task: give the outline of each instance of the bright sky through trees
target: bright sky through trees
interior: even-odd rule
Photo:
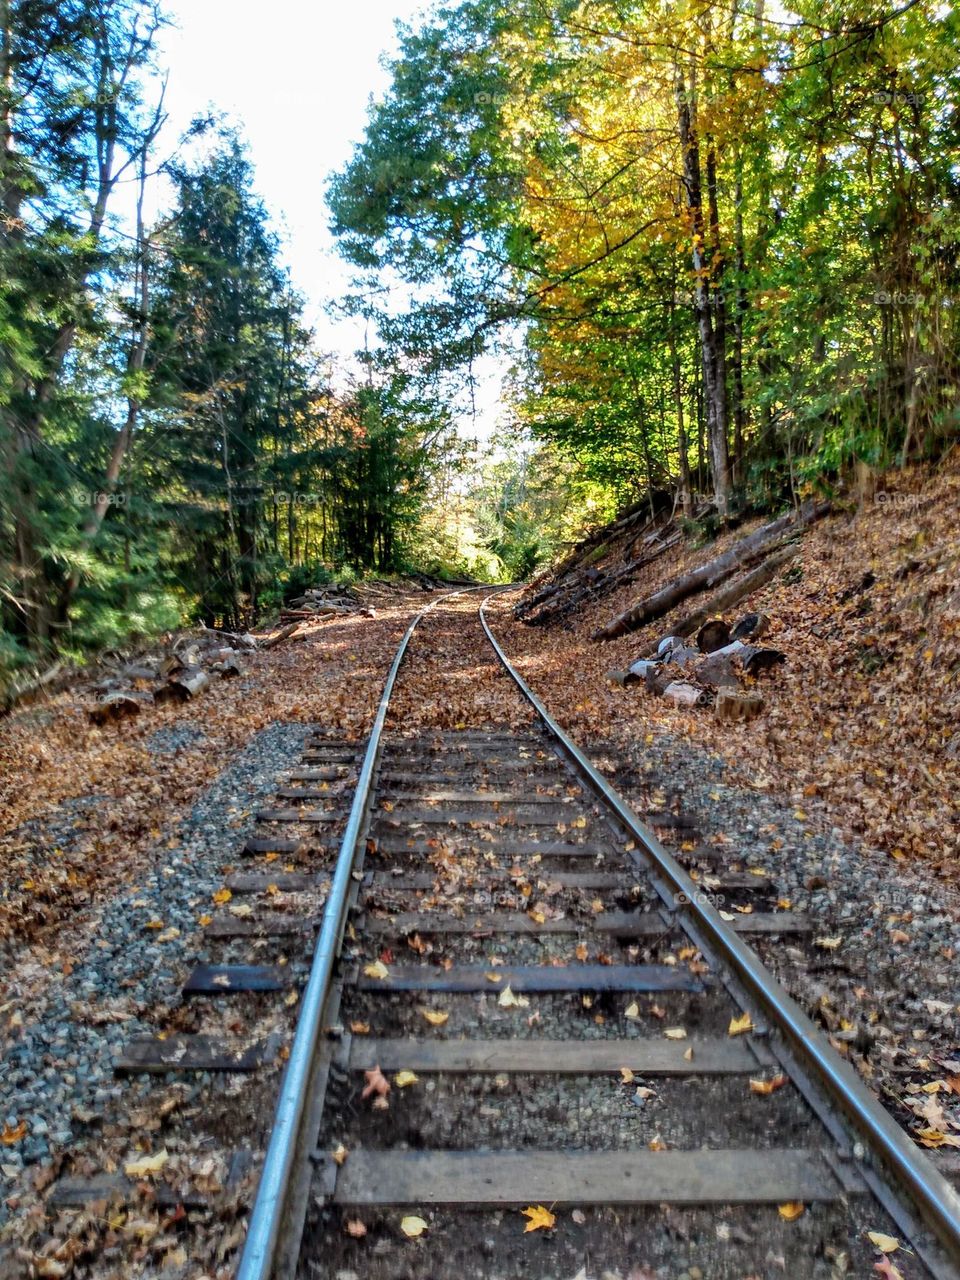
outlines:
[[[351,145],[362,137],[370,94],[379,96],[389,83],[378,62],[382,53],[395,50],[394,20],[411,21],[421,7],[419,0],[365,0],[352,4],[318,3],[314,0],[273,0],[266,6],[253,0],[176,0],[168,7],[178,27],[162,37],[170,78],[168,91],[171,137],[186,127],[192,117],[210,105],[230,115],[249,144],[259,190],[273,216],[286,232],[284,251],[296,285],[307,297],[309,318],[316,325],[320,346],[347,356],[362,342],[362,330],[348,321],[328,318],[323,311],[325,300],[343,295],[349,273],[333,249],[323,197],[326,175],[349,159]]]

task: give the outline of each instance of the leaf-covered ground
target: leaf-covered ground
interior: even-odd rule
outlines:
[[[397,643],[412,615],[429,597],[416,590],[396,606],[378,609],[376,619],[356,616],[330,623],[305,625],[305,639],[294,638],[246,659],[248,675],[218,682],[190,704],[148,706],[137,717],[98,729],[87,716],[94,698],[88,685],[78,684],[51,699],[22,709],[0,723],[0,939],[35,938],[107,893],[136,882],[145,858],[159,842],[175,841],[179,824],[193,802],[251,737],[273,721],[319,723],[353,738],[367,733]]]
[[[506,599],[499,604],[498,630],[522,670],[574,735],[637,738],[659,729],[684,736],[724,756],[736,778],[754,789],[788,795],[810,812],[808,820],[841,827],[845,835],[897,858],[923,859],[944,877],[960,876],[960,538],[960,461],[934,474],[909,473],[867,506],[839,511],[807,531],[800,555],[779,578],[738,608],[767,612],[773,625],[763,641],[787,653],[787,665],[759,684],[766,701],[762,716],[744,728],[717,724],[709,711],[680,709],[635,687],[610,687],[604,675],[645,655],[694,601],[639,631],[606,643],[590,642],[590,633],[641,597],[691,567],[720,553],[748,530],[743,527],[702,548],[687,543],[648,566],[629,587],[582,608],[561,628],[531,628],[511,620]],[[618,548],[610,548],[609,563],[616,568]]]

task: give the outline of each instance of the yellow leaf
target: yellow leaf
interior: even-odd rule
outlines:
[[[499,995],[498,1000],[498,1006],[505,1008],[521,1008],[529,1006],[529,999],[523,995],[515,995],[508,984]]]
[[[212,923],[213,917],[208,914],[203,914],[198,917],[198,923],[203,927],[205,927]]]
[[[769,1080],[750,1079],[749,1086],[751,1092],[761,1095],[769,1095],[788,1083],[787,1075],[780,1074]]]
[[[369,1023],[361,1021],[352,1021],[350,1025],[351,1033],[355,1035],[370,1035],[370,1027]]]
[[[14,1145],[19,1142],[26,1136],[28,1129],[28,1125],[26,1120],[22,1120],[15,1127],[6,1122],[0,1135],[0,1141],[3,1145],[10,1146]]]
[[[684,1060],[693,1061],[694,1057],[694,1052],[692,1046],[684,1052],[683,1056]]]
[[[542,1229],[548,1229],[554,1227],[556,1220],[555,1215],[541,1205],[527,1207],[522,1212],[529,1220],[524,1229],[524,1233]]]
[[[955,1148],[960,1148],[960,1137],[949,1135],[935,1128],[928,1128],[917,1131],[917,1136],[925,1147],[932,1148],[938,1148],[944,1146]]]
[[[487,972],[485,976],[487,980],[493,983],[498,983],[502,981],[503,975],[493,972]]]
[[[620,1071],[622,1083],[627,1084],[634,1082],[634,1073],[629,1067],[621,1067]]]
[[[802,822],[806,820],[807,814],[801,809],[799,808],[794,811],[794,816],[796,820]]]
[[[449,1012],[434,1010],[427,1008],[421,1008],[420,1013],[430,1025],[436,1027],[442,1026],[449,1020]]]
[[[129,1162],[124,1165],[124,1172],[128,1177],[137,1178],[153,1175],[161,1171],[169,1158],[166,1149],[162,1149],[153,1156],[147,1156],[137,1160]]]
[[[661,1138],[658,1133],[648,1144],[650,1150],[655,1152],[668,1150],[667,1145]]]
[[[398,1088],[403,1088],[419,1082],[419,1078],[413,1071],[407,1070],[402,1070],[395,1075],[394,1081]]]
[[[285,998],[284,1004],[289,1007],[296,1005],[299,999],[299,993],[291,990]]]
[[[749,1013],[744,1013],[742,1016],[731,1019],[728,1029],[728,1035],[732,1037],[751,1031],[753,1028],[752,1020]]]
[[[878,1232],[868,1232],[867,1235],[872,1244],[880,1251],[885,1254],[893,1253],[900,1248],[900,1243],[897,1238]]]
[[[153,930],[162,930],[164,927],[164,922],[159,919],[152,919],[146,923],[145,928]]]
[[[403,1218],[400,1224],[400,1228],[403,1234],[409,1238],[416,1238],[420,1236],[428,1229],[428,1225],[426,1221],[420,1217],[413,1215],[408,1215]]]
[[[588,956],[588,946],[582,942],[577,945],[575,952],[575,956],[578,961],[586,961]]]
[[[584,829],[587,825],[585,816],[580,816],[571,823],[572,828]]]
[[[792,1222],[801,1216],[804,1212],[804,1206],[802,1202],[789,1202],[778,1206],[778,1213],[785,1221]]]
[[[843,937],[819,937],[815,939],[816,945],[825,950],[836,950],[842,945]]]
[[[546,919],[545,914],[541,911],[532,909],[527,912],[528,917],[536,924],[540,925],[544,924]]]
[[[686,1038],[687,1034],[686,1030],[680,1026],[675,1028],[669,1028],[665,1029],[664,1034],[667,1038],[674,1040],[681,1040]]]
[[[214,902],[218,904],[224,904],[228,902],[232,899],[232,892],[226,888],[221,888],[213,893],[212,897]]]
[[[381,980],[386,979],[389,975],[389,971],[386,965],[382,961],[378,960],[364,966],[364,971],[365,976],[375,979]]]
[[[347,1148],[341,1142],[331,1154],[334,1161],[338,1166],[342,1166],[347,1158],[348,1154]]]
[[[628,1006],[624,1012],[625,1019],[637,1019],[640,1015],[638,1003],[635,1001]]]

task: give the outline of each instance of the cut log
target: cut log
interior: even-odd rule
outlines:
[[[124,691],[117,691],[105,694],[89,712],[89,717],[95,724],[102,725],[140,714],[142,704],[154,701],[151,695],[144,693],[135,693]]]
[[[778,650],[770,648],[758,648],[748,646],[748,651],[741,656],[741,662],[745,673],[752,676],[756,676],[785,663],[787,659],[785,654]]]
[[[624,687],[634,684],[639,683],[641,678],[638,674],[630,670],[624,670],[612,669],[607,672],[605,678],[609,684]]]
[[[689,706],[706,705],[710,700],[710,694],[705,690],[693,685],[681,682],[672,682],[663,690],[663,695],[666,700],[673,702],[677,705]]]
[[[751,720],[760,714],[763,706],[763,698],[760,693],[753,691],[748,692],[722,688],[718,691],[715,707],[715,717],[722,722],[741,722]]]
[[[747,640],[760,638],[769,628],[769,619],[765,614],[753,612],[746,615],[738,621],[730,636],[730,640]]]
[[[731,638],[729,626],[722,618],[713,618],[704,623],[697,632],[696,639],[697,646],[701,653],[710,654],[724,647],[729,643]]]
[[[742,568],[747,568],[766,558],[786,536],[820,518],[830,510],[827,503],[816,506],[807,505],[796,515],[791,513],[767,524],[739,541],[724,554],[692,570],[641,601],[594,633],[591,638],[596,641],[611,639],[637,629],[669,612],[690,596],[724,581]]]
[[[165,686],[158,690],[155,696],[158,701],[164,701],[173,699],[185,701],[199,695],[210,683],[210,677],[207,672],[199,668],[183,670],[171,676]]]

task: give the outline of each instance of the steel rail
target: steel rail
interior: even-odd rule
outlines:
[[[274,1122],[235,1280],[268,1280],[272,1272],[293,1166],[297,1135],[304,1113],[312,1066],[320,1038],[322,1013],[327,1001],[344,930],[356,850],[368,807],[384,724],[397,675],[412,636],[423,617],[436,606],[468,591],[497,589],[487,586],[461,589],[438,598],[419,611],[407,628],[388,672],[364,756],[324,912],[294,1038],[276,1106]]]
[[[960,1265],[960,1195],[908,1138],[903,1130],[868,1090],[852,1067],[833,1051],[803,1010],[770,974],[750,947],[745,944],[703,897],[696,884],[629,805],[608,783],[560,726],[510,662],[486,621],[484,600],[479,611],[482,626],[503,667],[588,784],[648,854],[673,890],[674,904],[684,903],[694,914],[700,927],[786,1040],[799,1061],[836,1103],[866,1142],[868,1148],[906,1194],[926,1226],[932,1231],[952,1263]]]

